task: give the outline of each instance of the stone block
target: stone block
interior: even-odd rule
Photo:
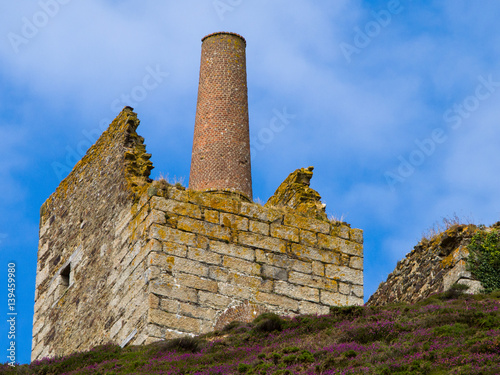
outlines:
[[[146,205],[149,201],[150,200],[150,196],[146,193],[141,195],[137,204],[137,208],[139,208],[139,209]]]
[[[45,320],[41,319],[37,319],[33,321],[35,322],[33,325],[32,336],[35,337],[41,330],[45,325]]]
[[[327,263],[325,271],[327,277],[333,279],[350,283],[358,285],[363,285],[363,271],[349,268],[349,267],[329,265]]]
[[[160,300],[159,307],[160,309],[169,312],[173,313],[178,314],[180,309],[180,301],[175,300],[167,298],[163,298]]]
[[[204,306],[209,306],[213,307],[217,309],[224,309],[228,307],[232,302],[232,298],[218,294],[203,291],[199,290],[199,303]]]
[[[42,358],[44,357],[42,354],[43,350],[46,349],[47,349],[47,347],[44,343],[43,340],[38,341],[37,340],[35,345],[35,339],[34,341],[33,348],[31,354],[31,359],[34,360],[38,358]]]
[[[352,287],[351,294],[355,296],[360,298],[364,298],[364,290],[363,286],[359,285],[352,285]]]
[[[186,273],[198,276],[204,277],[208,277],[208,265],[200,263],[201,262],[190,260],[192,259],[180,258],[174,257],[174,263],[173,270],[175,273],[180,272]]]
[[[275,209],[270,208],[266,208],[255,203],[241,202],[240,213],[243,215],[263,222],[270,223],[282,218],[284,214],[280,211]]]
[[[198,233],[207,237],[211,238],[215,238],[227,241],[231,241],[231,232],[229,228],[224,228],[219,225],[210,223],[204,221],[193,219],[186,217],[179,217],[177,228],[187,232]]]
[[[466,270],[466,260],[461,260],[456,263],[454,267],[444,275],[443,280],[443,288],[445,291],[449,289],[455,283],[462,278],[467,279],[471,279],[472,277],[470,272]]]
[[[352,255],[360,257],[363,257],[363,245],[340,238],[322,234],[318,234],[318,245],[325,249],[332,250],[340,252],[344,254]]]
[[[202,215],[199,206],[171,199],[167,199],[160,197],[155,196],[151,198],[151,206],[153,209],[160,210],[167,213],[173,213],[177,215],[186,216],[198,219],[201,219]]]
[[[198,234],[196,238],[196,248],[201,249],[208,250],[209,248],[210,239],[208,237],[204,236]]]
[[[238,242],[243,245],[267,250],[279,253],[286,253],[286,242],[283,240],[277,238],[273,238],[251,233],[241,232],[238,236]]]
[[[249,227],[249,222],[248,218],[231,214],[227,213],[221,213],[220,216],[220,225],[231,228],[231,229],[235,230],[248,231]]]
[[[149,294],[148,297],[148,304],[149,308],[158,308],[160,303],[160,298],[154,294]]]
[[[465,279],[461,279],[456,283],[460,284],[465,285],[469,287],[465,292],[469,294],[480,294],[483,289],[481,282],[477,280]]]
[[[39,232],[39,238],[41,239],[47,232],[50,227],[50,225],[48,222],[46,223],[41,224]]]
[[[147,229],[146,228],[146,223],[144,220],[142,223],[135,227],[133,227],[133,229],[129,235],[129,241],[132,243],[146,238]]]
[[[172,199],[182,202],[188,202],[189,200],[188,190],[181,190],[174,186],[172,186],[168,188],[168,196]]]
[[[311,273],[312,271],[311,263],[302,261],[292,258],[285,254],[278,254],[270,252],[266,252],[261,250],[256,250],[256,261],[260,263],[265,263],[269,265],[286,269],[290,269],[296,271],[304,273]]]
[[[201,320],[200,325],[201,323],[201,329],[200,334],[205,334],[214,331],[215,323],[215,319],[214,321],[206,320]]]
[[[115,234],[116,236],[120,236],[123,231],[127,228],[128,228],[130,223],[133,219],[133,215],[134,216],[130,210],[125,210],[121,212],[121,213],[118,217],[118,219],[115,224]]]
[[[354,256],[350,258],[350,262],[349,263],[350,268],[358,269],[359,270],[363,270],[363,258],[359,257],[354,257]]]
[[[239,210],[239,201],[228,197],[220,197],[208,192],[209,193],[204,193],[189,191],[189,198],[190,202],[196,204],[216,210],[222,212],[226,212],[231,213],[238,214]]]
[[[249,231],[253,233],[260,234],[265,236],[269,236],[270,232],[270,225],[267,223],[251,220],[249,222]]]
[[[177,330],[180,330],[185,332],[196,333],[200,332],[200,319],[193,318],[170,313],[157,309],[150,309],[147,322],[155,324]]]
[[[188,251],[187,258],[204,263],[212,264],[217,265],[221,264],[222,260],[222,255],[216,253],[212,251],[195,248],[189,248]]]
[[[146,260],[148,255],[156,251],[161,245],[155,240],[149,241],[149,244],[144,246],[140,243],[136,244],[130,252],[128,256],[122,261],[121,266],[124,267],[132,267],[132,269],[136,268]],[[153,244],[151,241],[155,241]]]
[[[244,273],[248,275],[253,275],[260,276],[261,268],[259,264],[252,262],[247,261],[242,259],[229,256],[225,255],[223,259],[223,266],[228,268],[229,270],[233,270],[238,271]]]
[[[300,301],[299,304],[299,313],[301,314],[318,315],[328,315],[330,311],[329,306],[325,306],[320,304],[313,303],[305,301]]]
[[[317,261],[313,261],[312,264],[312,272],[314,275],[321,276],[325,276],[325,265],[321,262]]]
[[[115,338],[115,336],[119,333],[123,326],[123,320],[120,319],[114,323],[111,327],[110,329],[109,336],[111,339]]]
[[[226,282],[230,282],[234,273],[235,272],[231,272],[226,268],[218,266],[210,266],[209,269],[209,278],[212,280]]]
[[[343,295],[339,293],[330,292],[322,290],[320,300],[321,298],[321,303],[326,305],[333,306],[346,306],[348,302],[348,297],[347,295]]]
[[[187,256],[187,251],[188,247],[186,245],[182,245],[178,243],[172,242],[162,242],[162,248],[165,253],[171,255],[178,257],[183,257],[183,258]]]
[[[255,301],[259,303],[277,306],[286,310],[297,312],[299,311],[299,302],[293,299],[283,296],[272,293],[256,292],[255,295]]]
[[[288,272],[285,268],[280,268],[264,264],[262,267],[261,272],[263,277],[266,278],[276,280],[281,280],[285,281],[288,280]]]
[[[350,229],[347,225],[341,224],[334,224],[336,225],[332,225],[332,228],[330,234],[332,236],[341,238],[346,240],[350,240]]]
[[[232,297],[230,298],[246,299],[248,300],[252,298],[255,293],[255,292],[249,289],[250,288],[243,287],[236,285],[227,283],[219,282],[219,293],[225,296]]]
[[[216,310],[211,308],[205,307],[198,305],[186,303],[179,303],[179,314],[184,316],[198,319],[209,320],[215,320],[216,314]]]
[[[177,284],[164,283],[156,280],[149,283],[149,292],[156,294],[160,296],[175,299],[182,301],[193,302],[198,302],[198,297],[196,289],[190,288]]]
[[[311,261],[318,261],[329,264],[339,264],[339,253],[331,250],[324,250],[303,245],[299,244],[292,243],[291,250],[294,255],[302,259]]]
[[[235,273],[232,276],[230,283],[239,286],[248,288],[255,291],[257,290],[267,292],[272,292],[274,284],[272,280],[265,280],[260,277],[248,276]]]
[[[255,250],[250,248],[241,246],[231,243],[226,243],[219,241],[210,241],[209,248],[210,250],[223,255],[229,255],[235,257],[244,259],[250,261],[255,261]]]
[[[308,231],[309,230],[300,229],[299,232],[299,242],[304,245],[308,246],[317,247],[317,236],[316,232]]]
[[[149,214],[146,219],[145,222],[145,227],[148,228],[154,223],[159,224],[161,225],[166,224],[167,220],[164,212],[159,210],[153,209]]]
[[[339,282],[339,290],[338,288],[339,293],[346,295],[351,295],[351,284],[343,283],[344,282]]]
[[[171,329],[157,325],[157,324],[150,323],[146,325],[146,330],[148,337],[143,345],[147,345],[149,343],[153,343],[162,340],[168,340],[185,336],[191,336],[192,334],[187,333],[183,332],[173,329]]]
[[[275,293],[283,295],[299,300],[305,300],[315,302],[319,302],[319,290],[315,288],[306,287],[306,286],[293,285],[287,282],[281,281],[275,281],[274,288]]]
[[[140,208],[140,210],[135,213],[129,223],[129,227],[131,227],[135,228],[145,220],[149,215],[150,208],[149,205],[145,205]]]
[[[192,233],[187,232],[156,224],[153,224],[150,228],[150,237],[155,239],[167,242],[174,242],[183,245],[192,246],[196,246],[196,235]]]
[[[189,287],[194,289],[208,291],[216,294],[218,290],[217,283],[211,280],[194,275],[187,274],[183,273],[176,274],[176,280],[178,284],[184,286]]]
[[[329,222],[316,219],[299,215],[295,215],[290,213],[287,213],[284,218],[284,225],[291,226],[301,229],[304,229],[313,232],[328,234],[330,233],[330,224]]]
[[[176,257],[169,255],[165,253],[153,252],[148,255],[148,260],[147,262],[148,266],[155,266],[160,268],[160,269],[170,273],[172,272],[174,268],[174,264]],[[183,259],[181,258],[176,258],[179,259]]]
[[[363,306],[364,304],[364,300],[355,296],[351,295],[352,296],[348,296],[347,306]]]
[[[299,229],[298,229],[294,227],[287,226],[276,223],[272,223],[270,226],[270,232],[272,237],[274,237],[289,241],[295,242],[299,243]]]
[[[204,211],[204,219],[209,222],[215,224],[219,224],[220,222],[220,218],[219,211],[206,209]]]
[[[307,286],[314,288],[325,289],[331,291],[338,291],[338,282],[334,280],[319,276],[305,274],[293,271],[290,271],[288,281],[291,283],[300,285]]]
[[[355,242],[359,244],[363,244],[363,230],[354,228],[350,229],[350,240]]]

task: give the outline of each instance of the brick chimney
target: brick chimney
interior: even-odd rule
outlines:
[[[193,190],[204,191],[230,191],[240,193],[252,200],[252,190],[247,87],[246,70],[246,40],[238,34],[225,32],[218,32],[205,36],[202,40],[202,48],[198,95],[191,164],[189,188]]]

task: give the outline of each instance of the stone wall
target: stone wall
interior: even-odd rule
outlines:
[[[125,108],[76,166],[70,174],[44,204],[41,209],[32,350],[32,359],[48,356],[63,355],[110,341],[121,342],[132,332],[145,326],[147,317],[147,282],[144,278],[144,269],[139,268],[147,250],[144,232],[137,224],[141,219],[142,212],[137,212],[134,203],[135,195],[146,182],[152,166],[141,137],[134,131],[140,122],[130,108]]]
[[[289,207],[263,207],[235,194],[192,191],[170,185],[164,181],[147,180],[152,166],[141,137],[135,131],[139,120],[127,106],[42,207],[41,214],[33,335],[32,359],[81,351],[106,342],[137,345],[187,334],[194,335],[222,327],[233,320],[251,320],[266,310],[285,315],[306,313],[327,314],[330,306],[363,304],[363,232],[346,224],[304,215]],[[314,197],[314,207],[324,210]]]
[[[472,237],[478,229],[475,225],[455,225],[428,240],[424,240],[416,246],[406,257],[398,263],[395,269],[388,277],[386,281],[380,284],[377,290],[370,298],[366,305],[383,305],[388,303],[401,302],[415,303],[428,297],[433,294],[446,291],[455,283],[464,284],[469,286],[468,292],[475,293],[482,289],[479,281],[475,280],[466,268],[466,259],[469,253],[467,247]]]
[[[327,314],[330,306],[363,304],[363,265],[362,230],[351,229],[348,225],[310,218],[279,209],[269,208],[235,198],[191,191],[183,191],[173,187],[160,188],[161,183],[155,182],[148,191],[150,198],[145,204],[149,213],[145,220],[149,235],[148,247],[152,250],[148,257],[150,302],[149,327],[150,340],[174,337],[182,333],[200,334],[229,323],[228,317],[237,316],[239,320],[253,320],[260,312],[269,311],[284,315],[303,314]]]

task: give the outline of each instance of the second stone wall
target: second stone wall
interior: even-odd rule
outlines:
[[[478,228],[472,225],[454,225],[430,239],[424,239],[402,260],[398,263],[394,271],[388,275],[387,280],[379,285],[378,289],[368,300],[367,305],[384,305],[390,303],[416,303],[434,294],[446,291],[455,283],[463,284],[469,286],[468,293],[478,293],[481,288],[480,282],[474,279],[471,274],[466,268],[466,260],[469,254],[467,247],[473,235],[477,232]]]
[[[257,204],[214,194],[186,191],[172,187],[161,187],[161,183],[155,182],[146,195],[149,214],[145,222],[149,229],[148,247],[151,251],[147,259],[149,280],[149,341],[174,337],[184,334],[201,334],[222,326],[234,319],[250,321],[262,312],[269,311],[283,315],[306,314],[328,314],[330,306],[363,304],[363,239],[361,230],[351,228],[346,224],[314,219],[294,214],[290,211],[263,207]]]

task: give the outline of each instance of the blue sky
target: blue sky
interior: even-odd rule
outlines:
[[[500,142],[500,4],[496,1],[420,1],[402,0],[380,1],[342,0],[329,1],[263,0],[104,1],[42,0],[4,3],[0,12],[0,266],[0,314],[5,313],[0,329],[0,348],[7,350],[7,265],[16,262],[17,361],[29,362],[40,206],[125,104],[134,107],[142,122],[138,132],[144,137],[154,165],[153,179],[161,174],[188,182],[202,37],[216,31],[233,31],[246,37],[253,182],[254,196],[265,202],[289,173],[300,167],[316,166],[312,185],[321,195],[329,213],[365,231],[365,301],[434,223],[454,214],[477,223],[489,224],[500,220],[499,167],[498,146]],[[286,113],[279,127],[273,126],[273,117]]]

